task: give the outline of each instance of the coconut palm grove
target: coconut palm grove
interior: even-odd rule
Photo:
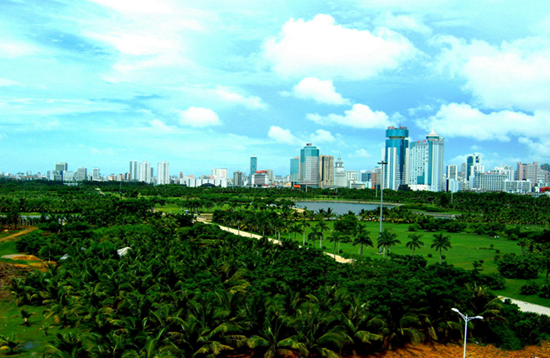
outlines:
[[[29,182],[5,180],[0,183],[0,286],[0,355],[22,357],[365,357],[413,345],[440,343],[460,346],[464,341],[464,323],[452,307],[470,316],[484,316],[469,323],[466,340],[509,350],[540,344],[550,336],[550,317],[524,311],[501,295],[550,307],[550,227],[550,198],[496,193],[440,193],[385,190],[383,199],[393,206],[384,208],[381,233],[379,209],[336,215],[330,207],[331,202],[380,203],[376,190],[340,189],[336,191],[316,189],[189,188],[176,185],[152,185],[137,183],[84,182],[75,187],[40,180]],[[315,211],[295,208],[295,202],[325,201],[328,208]],[[258,234],[258,238],[243,237],[243,232]]]

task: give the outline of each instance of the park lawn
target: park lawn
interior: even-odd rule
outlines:
[[[487,274],[498,272],[495,256],[511,253],[521,255],[521,249],[517,242],[503,238],[494,238],[486,236],[480,236],[474,233],[452,233],[442,232],[446,236],[450,236],[451,248],[447,251],[443,251],[444,261],[457,267],[469,270],[473,269],[473,261],[484,260],[481,272]],[[506,279],[506,289],[494,291],[496,294],[544,306],[550,307],[550,299],[541,298],[536,295],[520,295],[520,288],[529,280],[511,279]],[[408,231],[409,224],[384,223],[383,227],[396,234],[401,243],[391,248],[391,252],[403,255],[412,255],[412,251],[405,246],[409,240],[408,235],[414,232]],[[434,235],[441,232],[427,232],[419,230],[413,233],[421,235],[425,246],[416,250],[415,254],[423,257],[431,264],[439,263],[439,252],[434,249],[430,248]],[[376,239],[378,235],[380,226],[379,222],[365,222],[373,240],[375,248],[364,248],[364,256],[376,259],[383,259],[376,247]],[[350,243],[341,243],[340,248],[342,254],[354,257],[358,254],[359,246],[354,246]],[[329,230],[325,232],[323,243],[326,252],[334,253],[334,243],[328,241],[334,221],[328,222]],[[540,285],[545,282],[545,273],[540,273],[536,281]],[[303,234],[297,234],[297,240],[302,244]],[[311,228],[306,228],[306,237],[311,232]],[[315,227],[315,222],[310,223]],[[319,247],[318,241],[315,247]],[[290,234],[293,239],[294,234]],[[429,253],[433,257],[428,257]]]

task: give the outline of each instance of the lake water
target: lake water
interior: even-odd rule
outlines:
[[[366,210],[370,210],[379,209],[380,206],[375,204],[346,203],[336,202],[295,202],[295,207],[303,209],[307,207],[307,209],[316,212],[320,209],[324,209],[326,211],[329,207],[332,208],[333,212],[339,215],[347,214],[350,210],[358,215],[362,209]],[[389,206],[383,205],[387,208],[391,208],[394,206]]]

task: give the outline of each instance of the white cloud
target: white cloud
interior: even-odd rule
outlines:
[[[453,75],[457,75],[465,78],[467,82],[464,88],[473,94],[483,107],[495,109],[518,109],[530,111],[534,111],[543,109],[550,110],[550,56],[550,38],[532,37],[508,42],[504,41],[500,45],[495,47],[483,41],[473,41],[469,44],[462,40],[452,37],[440,37],[435,43],[445,47],[438,59],[437,65],[439,70],[448,70]]]
[[[329,15],[319,14],[312,21],[297,20],[291,19],[285,24],[279,37],[267,39],[263,47],[263,55],[272,65],[274,71],[285,76],[316,77],[324,78],[335,77],[351,80],[358,80],[370,78],[386,70],[394,70],[400,67],[402,63],[416,55],[418,51],[410,41],[401,35],[386,28],[378,28],[372,32],[365,30],[349,29],[335,24],[335,20]]]
[[[155,119],[149,122],[149,123],[156,133],[173,133],[177,131],[176,127],[169,126],[167,125],[162,121],[158,119]]]
[[[303,99],[313,99],[318,103],[336,105],[350,104],[349,100],[344,98],[338,93],[336,93],[332,80],[323,81],[313,77],[309,77],[304,79],[293,88],[293,93],[295,97]]]
[[[427,119],[416,121],[418,125],[428,131],[433,128],[438,134],[444,137],[467,137],[479,140],[496,140],[504,142],[509,141],[511,135],[517,136],[542,137],[550,135],[550,129],[547,124],[550,119],[550,113],[541,112],[534,115],[529,115],[524,113],[505,110],[496,112],[484,113],[478,109],[466,104],[451,103],[447,105],[442,105],[438,113]]]
[[[333,142],[335,141],[335,139],[329,131],[324,131],[326,130],[319,129],[314,133],[310,135],[310,141],[314,143]]]
[[[417,32],[424,35],[430,35],[432,32],[431,28],[424,24],[422,20],[414,17],[410,15],[399,15],[395,16],[390,12],[388,12],[374,20],[374,24],[378,26],[383,26],[395,30],[406,30]]]
[[[217,114],[213,110],[205,108],[199,107],[191,107],[186,110],[182,110],[180,113],[179,124],[186,126],[199,127],[214,126],[222,124]]]
[[[271,138],[280,143],[289,144],[293,144],[291,145],[297,144],[303,142],[292,134],[289,129],[284,129],[280,127],[276,126],[271,126],[268,133],[268,137]]]
[[[383,129],[394,124],[389,119],[386,113],[379,111],[372,111],[367,105],[359,104],[354,104],[351,110],[345,111],[345,115],[330,114],[326,116],[322,116],[318,114],[307,114],[306,118],[320,124],[327,125],[341,125],[364,129],[375,129],[373,128]]]
[[[19,83],[18,82],[3,78],[0,78],[0,87],[6,86],[10,86],[19,85]]]
[[[354,152],[354,153],[349,155],[350,158],[358,157],[361,158],[368,158],[372,157],[372,155],[364,149],[359,149]]]
[[[542,138],[538,141],[534,141],[528,138],[524,137],[520,137],[518,140],[519,143],[524,144],[528,148],[530,152],[534,154],[533,157],[540,158],[546,158],[543,160],[547,160],[550,156],[550,138]]]
[[[260,97],[252,96],[245,97],[245,96],[235,93],[231,92],[227,89],[221,87],[216,90],[217,95],[223,100],[230,103],[242,105],[249,109],[266,109],[267,105],[262,101]]]

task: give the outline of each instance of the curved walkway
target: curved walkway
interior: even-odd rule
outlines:
[[[530,312],[550,316],[550,308],[548,307],[538,305],[519,300],[506,297],[502,296],[499,296],[500,299],[504,301],[506,299],[510,299],[512,303],[513,303],[519,306],[520,310],[524,312]]]

